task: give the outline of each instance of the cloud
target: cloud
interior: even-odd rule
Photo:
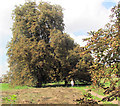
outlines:
[[[66,30],[71,33],[74,32],[81,30],[86,31],[86,32],[92,30],[97,30],[99,28],[103,27],[109,20],[109,12],[110,14],[109,10],[108,10],[102,6],[102,0],[84,0],[80,1],[82,0],[77,0],[76,3],[72,2],[71,1],[71,5],[69,5],[69,9],[66,9],[65,12],[65,18],[64,18],[66,25]]]
[[[75,36],[75,35],[71,33],[70,36],[71,37],[74,39],[75,43],[79,44],[81,47],[85,46],[87,43],[87,41],[83,41],[84,38],[88,38],[91,37],[87,35],[83,35]]]
[[[6,36],[10,35],[9,36],[12,34],[10,29],[12,26],[13,21],[12,20],[11,15],[12,17],[12,10],[14,10],[15,6],[16,5],[25,3],[24,2],[24,0],[9,0],[11,1],[7,0],[2,0],[0,4],[0,15],[1,13],[0,21],[1,25],[0,23],[0,36],[2,36],[1,32],[2,34],[3,32]]]
[[[49,1],[53,4],[60,4],[64,9],[63,14],[64,12],[64,21],[66,28],[65,26],[65,31],[69,33],[72,33],[80,31],[80,30],[86,32],[93,30],[96,30],[102,27],[109,22],[109,16],[111,12],[110,9],[105,8],[102,3],[106,1],[107,0],[43,0],[45,1]],[[119,1],[117,0],[111,0],[111,1],[116,3]]]
[[[51,2],[53,4],[60,4],[64,9],[63,14],[64,12],[64,22],[66,26],[66,32],[71,33],[81,30],[87,31],[86,32],[91,30],[95,30],[104,26],[109,20],[109,18],[110,10],[106,9],[101,3],[107,0],[45,0],[43,1]],[[0,22],[2,26],[0,26],[0,30],[1,28],[3,33],[3,31],[7,34],[11,34],[11,30],[10,32],[9,28],[12,27],[12,22],[13,22],[11,18],[11,14],[13,9],[14,9],[14,5],[22,4],[26,1],[24,0],[11,0],[11,2],[8,1],[10,0],[5,0],[0,4],[2,12],[0,11],[1,15],[2,14],[4,15],[0,18]],[[41,0],[35,0],[38,2]],[[116,0],[110,0],[113,1],[118,1]],[[1,33],[1,29],[0,31]]]
[[[6,73],[6,71],[10,70],[8,69],[7,56],[6,55],[7,49],[6,49],[3,47],[1,47],[0,50],[0,77],[3,76],[1,75]]]
[[[70,35],[75,41],[76,42],[82,46],[83,46],[88,42],[83,42],[83,40],[81,39],[85,38],[90,37],[86,35],[80,34],[76,36],[75,33],[78,32],[82,31],[82,32],[86,33],[92,30],[98,30],[100,28],[105,27],[103,26],[109,22],[109,16],[111,12],[110,9],[105,8],[102,4],[102,3],[106,1],[104,0],[59,0],[61,1],[57,0],[45,0],[47,1],[51,1],[53,3],[60,4],[64,9],[63,13],[64,13],[65,32],[69,33]],[[117,2],[116,0],[112,0],[113,2]]]
[[[2,63],[4,64],[0,64],[0,76],[1,78],[3,74],[6,74],[9,69],[8,67],[8,63],[6,62]]]

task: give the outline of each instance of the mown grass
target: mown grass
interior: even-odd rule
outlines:
[[[34,87],[23,86],[19,86],[11,87],[9,83],[1,83],[0,86],[0,90],[4,91],[7,90],[22,89],[27,89],[32,88]]]
[[[70,88],[75,88],[81,90],[84,94],[86,92],[85,89],[88,89],[92,86],[83,86],[79,87],[72,87]]]

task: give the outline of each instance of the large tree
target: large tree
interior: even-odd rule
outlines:
[[[12,30],[13,34],[13,36],[11,40],[8,45],[8,50],[7,54],[9,58],[9,65],[10,69],[9,73],[10,73],[9,77],[11,81],[11,84],[17,85],[15,84],[24,85],[34,85],[41,86],[43,82],[45,82],[49,80],[49,72],[52,59],[52,56],[50,46],[50,33],[52,29],[60,30],[62,33],[64,29],[63,18],[62,8],[58,5],[52,5],[46,2],[40,2],[40,4],[38,5],[34,2],[28,2],[23,5],[17,6],[16,7],[14,11],[12,16],[14,21]]]
[[[12,16],[14,21],[12,29],[13,35],[12,39],[11,40],[8,45],[8,50],[7,54],[9,58],[8,60],[9,64],[10,70],[8,74],[12,85],[27,85],[32,86],[34,85],[39,87],[42,86],[42,83],[46,83],[52,81],[61,81],[65,80],[66,84],[70,78],[73,78],[78,71],[76,71],[76,67],[77,63],[81,66],[84,66],[85,69],[80,69],[83,70],[87,70],[88,65],[83,64],[84,60],[88,64],[90,56],[88,55],[84,56],[84,58],[82,58],[82,64],[80,61],[81,57],[82,49],[79,45],[75,44],[73,39],[67,34],[63,32],[64,30],[63,16],[62,9],[59,5],[52,5],[46,2],[40,2],[38,6],[35,2],[26,2],[24,5],[16,6]]]

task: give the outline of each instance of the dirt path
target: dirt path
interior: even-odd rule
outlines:
[[[92,95],[97,97],[100,98],[104,98],[105,96],[100,95],[92,91],[91,92]],[[116,104],[118,104],[118,101],[116,100],[112,101],[111,102],[111,103]],[[83,89],[86,90],[87,92],[87,89]],[[102,102],[101,101],[101,103],[102,103]]]
[[[46,88],[37,88],[18,90],[10,91],[6,91],[2,92],[2,96],[5,97],[9,95],[13,95],[13,94],[17,95],[17,98],[16,103],[21,104],[75,104],[77,103],[73,100],[79,99],[82,95],[82,93],[79,89],[60,87],[48,87]]]

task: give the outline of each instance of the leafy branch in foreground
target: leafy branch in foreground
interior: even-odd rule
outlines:
[[[106,100],[107,101],[112,101],[116,99],[118,97],[120,97],[120,85],[118,84],[120,80],[119,78],[120,76],[120,11],[120,4],[119,4],[113,8],[112,11],[111,19],[111,23],[109,23],[104,27],[106,28],[102,28],[97,31],[92,31],[88,34],[92,36],[91,37],[86,39],[83,39],[88,41],[88,45],[87,43],[86,48],[87,49],[86,53],[89,51],[94,58],[94,61],[91,67],[90,68],[91,78],[94,86],[102,89],[106,91],[104,91],[105,96],[106,94],[109,95],[102,99],[102,101]],[[105,82],[107,81],[110,82],[110,85],[105,86]]]

